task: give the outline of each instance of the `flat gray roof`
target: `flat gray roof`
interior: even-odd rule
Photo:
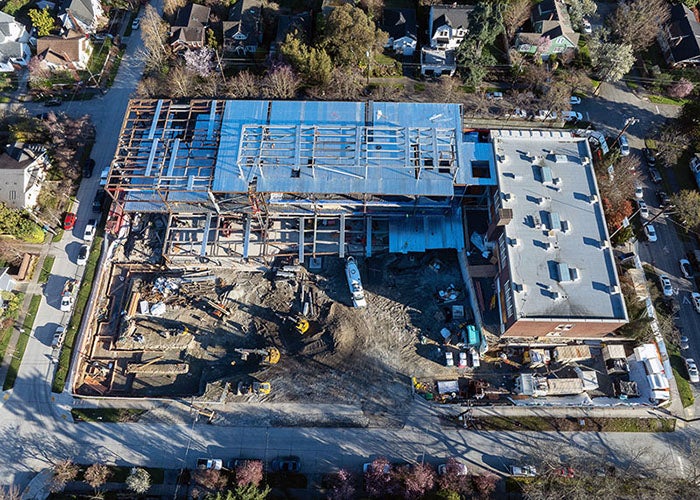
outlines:
[[[491,132],[496,158],[496,164],[502,207],[512,210],[512,220],[506,225],[504,239],[498,244],[506,249],[507,259],[512,278],[513,304],[517,318],[542,318],[618,320],[627,321],[627,316],[594,173],[590,150],[586,139],[575,137],[568,131],[500,130]]]

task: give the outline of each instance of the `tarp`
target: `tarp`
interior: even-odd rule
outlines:
[[[442,394],[459,393],[459,385],[457,380],[452,380],[448,381],[437,381],[438,394]]]

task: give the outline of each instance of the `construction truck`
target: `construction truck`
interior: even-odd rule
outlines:
[[[280,351],[275,347],[267,347],[269,348],[255,349],[236,348],[235,352],[241,355],[242,361],[247,361],[251,355],[261,357],[261,363],[271,365],[277,364],[280,360]]]
[[[271,393],[271,384],[268,382],[261,382],[257,381],[247,382],[241,381],[238,382],[237,393],[239,395],[249,395],[253,394],[258,395],[267,395]]]

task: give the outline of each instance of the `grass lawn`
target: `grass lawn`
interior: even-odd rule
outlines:
[[[76,300],[75,307],[68,326],[63,348],[62,347],[57,368],[52,385],[52,391],[60,394],[63,390],[69,370],[76,337],[91,291],[95,275],[97,264],[101,254],[103,237],[96,237],[93,242],[86,266],[82,282]]]
[[[499,431],[555,431],[559,432],[582,431],[605,432],[672,432],[675,428],[675,419],[669,418],[593,418],[587,417],[582,419],[576,418],[553,418],[532,416],[524,417],[495,417],[484,417],[476,419],[481,429]],[[584,420],[585,426],[580,425],[580,420]]]
[[[655,95],[651,94],[649,97],[650,102],[658,104],[665,104],[681,106],[685,104],[685,103],[689,101],[688,99],[675,99],[667,96]]]
[[[669,346],[668,351],[669,357],[673,372],[677,385],[682,404],[684,408],[694,405],[694,397],[691,385],[687,377],[687,369],[678,349],[673,346]]]
[[[112,41],[108,38],[101,43],[95,43],[93,51],[87,66],[87,71],[81,72],[81,77],[85,82],[93,75],[98,78],[103,68],[112,46]]]
[[[53,264],[55,260],[55,256],[48,255],[44,260],[38,279],[38,283],[42,284],[47,282],[51,274]]]
[[[119,408],[96,408],[94,409],[72,409],[71,413],[74,419],[87,422],[119,423],[128,422],[136,422],[140,416],[147,410]]]
[[[6,317],[12,320],[8,325],[0,334],[0,362],[4,357],[7,349],[12,335],[13,328],[15,325],[15,321],[13,321],[17,319],[19,312],[18,308]],[[18,304],[22,304],[24,297],[24,293],[18,292],[17,295]]]
[[[20,334],[17,344],[16,349],[11,361],[3,386],[3,391],[13,388],[17,375],[29,338],[31,334],[35,319],[42,297],[41,295],[33,295],[28,308],[23,326],[24,332]]]
[[[56,234],[53,236],[51,241],[54,243],[56,243],[60,242],[63,236],[64,232],[65,231],[61,228],[56,230]]]

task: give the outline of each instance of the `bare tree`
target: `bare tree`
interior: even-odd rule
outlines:
[[[487,113],[490,102],[486,97],[485,92],[477,92],[469,95],[465,102],[465,107],[471,111],[471,117],[473,118],[482,117]]]
[[[79,470],[79,466],[67,459],[59,462],[53,465],[53,477],[50,486],[50,491],[56,493],[63,490],[68,482],[72,481],[77,477]]]
[[[640,53],[653,44],[661,28],[668,20],[670,16],[670,6],[666,0],[633,0],[620,3],[614,14],[607,21],[614,37],[621,44],[630,45],[635,53]]]
[[[483,473],[472,477],[474,485],[474,488],[479,497],[485,499],[491,497],[495,490],[498,482],[498,478],[496,475],[489,473]]]
[[[678,162],[681,156],[690,145],[691,141],[687,134],[680,131],[673,123],[663,125],[657,133],[657,138],[656,142],[657,150],[657,156],[665,166],[669,168],[675,166]]]
[[[150,4],[146,4],[141,24],[141,37],[145,46],[141,56],[144,60],[147,69],[151,71],[160,71],[166,66],[171,53],[171,49],[167,42],[170,30],[170,26],[164,22],[156,10]]]
[[[239,99],[256,98],[260,96],[260,82],[258,77],[246,70],[243,70],[233,77],[229,79],[227,91],[227,94],[231,97]]]
[[[256,460],[245,460],[242,464],[235,468],[236,485],[243,486],[247,484],[252,484],[257,487],[259,486],[263,479],[263,465],[262,461]]]
[[[126,480],[126,484],[128,488],[138,494],[142,494],[146,492],[150,488],[151,484],[151,478],[149,473],[145,469],[141,468],[132,468],[130,474]]]
[[[459,87],[459,81],[443,74],[436,83],[429,83],[427,89],[427,94],[429,99],[434,102],[456,102],[460,96],[457,94],[461,94],[461,90]]]
[[[517,29],[523,25],[530,17],[532,5],[532,0],[513,0],[508,2],[502,14],[506,35],[509,41],[513,39]]]
[[[84,481],[92,487],[96,489],[104,485],[111,474],[109,468],[105,465],[96,463],[87,468],[84,477]]]
[[[170,70],[168,79],[170,86],[170,92],[172,96],[177,98],[186,97],[191,97],[195,95],[197,88],[197,83],[195,79],[195,75],[182,65],[179,65]]]
[[[356,489],[354,483],[355,483],[355,479],[352,474],[344,469],[340,469],[337,473],[331,475],[327,480],[329,485],[328,498],[330,500],[350,500],[355,498]]]
[[[295,97],[301,85],[301,81],[289,65],[279,65],[268,71],[263,79],[262,85],[263,93],[266,98],[279,99],[289,99]]]
[[[21,492],[16,485],[11,485],[6,487],[0,487],[0,500],[21,500],[22,497]]]
[[[332,74],[330,83],[322,94],[322,97],[328,99],[349,100],[353,100],[357,99],[364,85],[361,77],[358,72],[352,69],[344,69],[336,68]]]
[[[163,8],[164,14],[167,18],[172,18],[176,15],[178,10],[186,5],[186,0],[164,0],[163,4]]]
[[[418,498],[422,498],[423,497],[434,488],[436,476],[435,471],[429,464],[422,463],[424,464],[417,464],[411,467],[404,479],[404,496],[409,499]]]

